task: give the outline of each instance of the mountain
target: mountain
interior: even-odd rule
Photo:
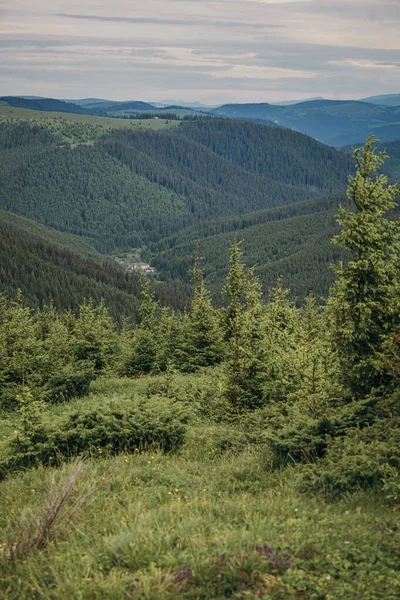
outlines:
[[[362,102],[366,102],[372,104],[376,104],[396,107],[400,106],[400,94],[390,94],[386,95],[382,95],[372,96],[365,98],[361,99]]]
[[[133,130],[112,130],[91,143],[71,146],[44,127],[31,126],[25,122],[0,124],[0,208],[34,219],[54,228],[89,238],[99,251],[109,252],[116,248],[141,247],[201,221],[241,214],[300,201],[311,197],[345,188],[347,175],[351,170],[351,158],[303,135],[286,130],[227,120],[210,119],[205,121],[183,122],[177,128],[157,131]]]
[[[91,98],[87,98],[83,99],[63,99],[64,102],[72,103],[84,107],[89,104],[92,105],[96,105],[100,103],[112,102],[110,101],[105,99]]]
[[[391,179],[395,181],[400,182],[400,140],[394,140],[396,141],[387,142],[378,144],[378,150],[385,151],[388,157],[385,162],[383,169],[384,173],[388,175]],[[351,154],[352,150],[352,146],[346,146],[341,149],[345,152]],[[360,147],[363,143],[359,143],[354,145]]]
[[[342,251],[331,244],[330,240],[337,231],[336,216],[339,204],[346,204],[346,196],[337,194],[228,219],[221,219],[182,231],[151,246],[151,263],[163,274],[167,281],[188,280],[188,272],[193,261],[193,244],[197,242],[199,255],[203,257],[204,272],[212,292],[218,297],[221,293],[228,268],[226,257],[235,234],[243,241],[244,256],[247,264],[255,267],[255,273],[259,277],[265,294],[275,286],[278,277],[283,276],[286,284],[290,288],[292,297],[301,300],[312,290],[317,297],[326,296],[335,276],[329,265],[345,257]]]
[[[324,100],[324,98],[320,96],[316,96],[318,97],[305,98],[307,99],[299,100],[293,100],[274,102],[269,103],[272,105],[287,106],[294,105],[307,102],[319,100]]]
[[[371,131],[382,141],[388,141],[400,138],[400,107],[381,106],[357,101],[314,100],[290,106],[275,106],[268,104],[240,104],[224,105],[210,112],[214,115],[239,119],[247,119],[259,121],[272,121],[278,125],[300,131],[324,143],[338,147],[359,142],[361,140],[365,140]]]
[[[113,317],[118,321],[123,315],[137,321],[142,277],[136,272],[128,272],[116,262],[99,253],[85,240],[77,236],[60,232],[28,219],[0,210],[0,292],[5,292],[12,298],[21,290],[24,302],[35,308],[52,302],[58,310],[73,309],[86,299],[91,298],[96,302],[104,299]],[[178,284],[168,285],[159,283],[155,285],[155,294],[162,304],[182,309],[189,300],[184,286]]]
[[[91,112],[82,107],[70,102],[65,102],[60,100],[47,98],[35,98],[4,96],[0,98],[0,102],[7,104],[13,107],[41,111],[61,112],[68,113],[85,114],[89,115]]]
[[[85,108],[89,110],[100,111],[105,114],[106,114],[124,111],[154,111],[155,107],[151,104],[145,102],[137,101],[118,102],[116,101],[100,101],[96,100],[92,103],[89,102],[85,104]]]
[[[0,208],[38,222],[48,228],[83,238],[85,244],[105,254],[134,252],[157,268],[158,277],[173,285],[180,302],[185,294],[179,281],[188,281],[187,272],[197,239],[208,238],[209,248],[221,248],[222,233],[225,255],[219,259],[226,264],[226,248],[236,229],[249,229],[249,239],[254,248],[249,255],[251,260],[256,256],[259,265],[271,263],[277,241],[256,227],[265,225],[274,229],[279,219],[263,215],[275,207],[281,211],[280,231],[288,230],[287,253],[274,255],[287,262],[280,267],[298,296],[301,292],[296,282],[297,262],[289,257],[296,253],[304,263],[303,245],[311,257],[316,233],[328,240],[324,223],[304,214],[303,201],[314,198],[307,213],[320,213],[319,196],[346,189],[347,175],[353,170],[350,157],[297,132],[248,122],[214,118],[182,122],[173,128],[154,131],[141,129],[101,130],[95,136],[87,123],[63,122],[62,131],[54,128],[55,119],[30,122],[24,120],[0,123]],[[310,282],[327,277],[327,265],[324,259],[322,268],[314,268],[315,276]],[[174,237],[176,248],[182,247],[181,258],[171,249],[170,242]],[[33,253],[24,248],[24,256]],[[216,262],[215,274],[220,268]]]

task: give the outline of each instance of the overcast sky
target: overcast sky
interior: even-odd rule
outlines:
[[[0,95],[37,95],[65,98],[97,97],[119,100],[134,99],[152,101],[198,101],[207,104],[221,104],[227,102],[271,102],[319,96],[334,98],[354,98],[377,94],[400,93],[400,0],[0,0]]]

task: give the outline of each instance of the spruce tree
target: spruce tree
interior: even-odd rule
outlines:
[[[400,240],[400,222],[388,218],[387,213],[396,206],[397,186],[389,185],[387,177],[378,173],[387,157],[384,152],[375,153],[376,141],[371,134],[364,148],[353,150],[357,169],[354,176],[349,177],[348,197],[352,204],[350,211],[341,207],[338,218],[341,230],[334,242],[349,252],[349,263],[344,267],[341,263],[336,269],[337,279],[330,302],[334,318],[334,343],[341,365],[343,380],[354,397],[367,395],[372,389],[391,384],[392,376],[380,359],[380,354],[387,336],[399,331],[400,327],[400,271],[399,262]]]
[[[135,329],[126,365],[123,374],[136,376],[143,374],[148,374],[158,370],[158,365],[157,358],[159,351],[159,338],[158,333],[159,329],[156,315],[158,308],[158,304],[154,299],[154,295],[151,289],[149,279],[143,278],[142,287],[140,311],[140,323]]]
[[[201,367],[211,366],[220,363],[224,356],[225,350],[222,330],[216,309],[212,305],[211,295],[205,284],[200,266],[200,259],[197,248],[192,273],[193,287],[193,298],[190,312],[183,317],[180,335],[180,342],[176,352],[177,364],[180,370],[189,372],[194,371]]]
[[[226,336],[228,341],[227,360],[224,366],[224,395],[236,410],[253,409],[261,405],[263,400],[263,387],[265,376],[265,345],[263,341],[263,310],[261,302],[261,286],[252,269],[247,271],[242,261],[242,253],[239,242],[235,238],[230,255],[230,267],[224,292],[229,303],[226,312]]]

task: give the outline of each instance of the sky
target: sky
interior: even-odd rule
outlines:
[[[217,105],[229,102],[275,102],[318,97],[350,99],[379,94],[400,93],[400,0],[112,0],[0,0],[0,95],[34,95],[61,98],[95,97],[116,100],[140,100],[166,103],[180,101]]]

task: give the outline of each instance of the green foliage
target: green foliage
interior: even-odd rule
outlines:
[[[92,380],[107,369],[114,367],[119,351],[119,341],[115,327],[104,305],[94,306],[92,302],[81,304],[79,316],[69,313],[59,315],[52,306],[34,312],[22,306],[20,297],[13,303],[0,294],[0,403],[3,408],[18,408],[20,396],[27,387],[36,398],[49,402],[64,401],[72,397],[85,395]]]
[[[82,304],[79,308],[79,314],[77,318],[72,320],[72,332],[74,340],[74,354],[78,362],[89,362],[93,364],[94,373],[99,374],[105,371],[107,368],[112,369],[115,363],[119,350],[118,345],[119,341],[114,322],[111,318],[107,309],[103,302],[96,307],[91,300]]]
[[[308,465],[303,471],[302,483],[305,489],[322,492],[330,498],[337,498],[346,493],[350,493],[360,489],[373,489],[382,493],[383,497],[392,504],[398,505],[400,500],[400,419],[396,418],[377,419],[375,423],[362,429],[351,430],[344,438],[334,438],[329,440],[325,457],[313,465]]]
[[[3,449],[0,462],[0,473],[2,477],[13,471],[42,464],[54,465],[75,455],[90,455],[115,454],[121,452],[135,452],[150,448],[168,452],[178,448],[184,440],[188,415],[177,405],[172,406],[158,399],[149,400],[132,398],[128,401],[114,401],[69,411],[57,418],[51,418],[47,415],[33,425],[26,427],[24,418],[21,428]]]
[[[265,364],[265,346],[263,342],[262,317],[263,313],[260,284],[252,271],[247,271],[242,261],[242,253],[240,249],[240,243],[235,240],[231,247],[230,266],[224,294],[228,302],[225,317],[226,338],[228,343],[227,358],[224,368],[225,389],[224,396],[236,410],[256,408],[262,402]]]
[[[266,308],[265,325],[266,358],[264,391],[267,399],[280,402],[297,403],[311,415],[319,413],[321,406],[325,406],[327,401],[340,396],[341,388],[334,382],[339,368],[337,358],[332,350],[329,337],[330,326],[327,311],[316,305],[315,299],[311,294],[306,298],[305,304],[297,310],[287,298],[289,291],[283,287],[283,279],[280,279]]]
[[[165,369],[165,348],[168,344],[168,329],[165,322],[166,316],[164,312],[164,319],[159,319],[159,305],[154,299],[154,294],[151,290],[149,280],[143,278],[142,283],[142,299],[140,307],[140,323],[135,329],[131,338],[127,343],[125,347],[125,358],[122,367],[122,374],[135,376],[152,373]]]
[[[0,294],[0,402],[3,407],[16,406],[17,396],[25,386],[34,386],[36,382],[39,363],[39,352],[40,344],[36,334],[36,328],[30,309],[22,307],[20,295],[15,302],[9,302],[4,296]]]
[[[9,476],[0,483],[2,501],[0,509],[0,568],[2,584],[10,600],[28,600],[39,593],[46,600],[58,599],[139,597],[155,599],[247,597],[280,600],[312,600],[316,598],[375,599],[396,600],[398,596],[398,554],[399,538],[398,515],[371,492],[358,492],[328,504],[321,495],[304,495],[295,488],[298,477],[296,469],[271,474],[263,468],[248,426],[195,424],[189,427],[185,443],[174,454],[150,451],[112,456],[98,453],[84,462],[67,510],[84,494],[86,481],[96,490],[75,516],[71,527],[58,529],[58,536],[43,548],[32,547],[19,560],[7,561],[6,555],[12,541],[18,539],[25,516],[42,514],[53,480],[62,482],[72,469],[40,467]],[[93,385],[96,390],[86,408],[94,409],[116,390],[115,397],[124,391],[128,405],[130,396],[145,388],[146,380],[102,380]],[[179,376],[186,386],[201,384],[201,375]],[[52,420],[59,420],[60,408],[52,408]]]
[[[357,166],[357,174],[349,179],[348,197],[352,201],[354,210],[341,209],[338,220],[342,228],[334,242],[350,252],[350,260],[346,267],[341,265],[336,269],[337,279],[331,300],[331,307],[335,320],[333,327],[333,337],[340,361],[342,379],[353,395],[362,395],[382,385],[389,385],[391,377],[383,368],[383,364],[377,360],[386,336],[399,330],[400,322],[400,270],[399,263],[400,241],[400,221],[389,220],[385,214],[396,206],[397,186],[387,186],[387,177],[382,174],[373,179],[373,174],[383,165],[386,155],[382,152],[375,154],[374,149],[375,141],[371,135],[364,148],[355,150],[354,155]]]
[[[192,274],[193,280],[193,298],[190,312],[182,319],[177,345],[174,355],[174,363],[179,370],[185,372],[192,372],[202,367],[208,367],[220,363],[224,357],[225,349],[223,338],[223,333],[218,312],[213,308],[210,294],[206,287],[199,264],[200,259],[196,250],[196,253]]]

